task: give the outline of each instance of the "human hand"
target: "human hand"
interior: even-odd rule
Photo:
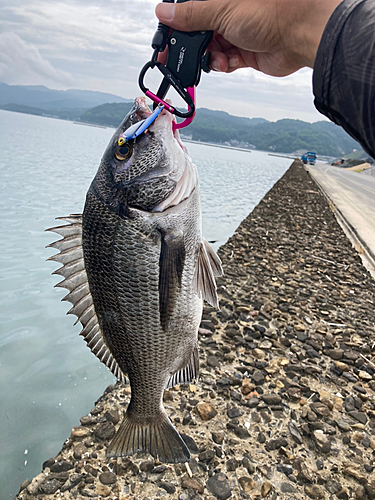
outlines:
[[[217,71],[231,72],[244,67],[250,67],[272,76],[286,76],[305,66],[313,67],[318,46],[326,24],[332,13],[341,0],[217,0],[195,1],[191,0],[180,4],[168,3],[157,4],[156,15],[163,23],[181,31],[191,31],[214,30],[214,37],[209,47],[211,54],[211,68]]]

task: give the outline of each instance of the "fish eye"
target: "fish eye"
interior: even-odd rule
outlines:
[[[132,148],[130,144],[129,143],[125,143],[117,146],[115,152],[115,156],[119,161],[123,161],[128,159],[131,156],[132,152]]]

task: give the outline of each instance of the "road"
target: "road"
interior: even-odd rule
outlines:
[[[351,171],[321,163],[318,163],[314,166],[309,166],[308,170],[312,176],[336,206],[344,220],[348,225],[347,230],[354,232],[354,238],[360,241],[362,248],[367,252],[371,267],[375,267],[375,177]]]

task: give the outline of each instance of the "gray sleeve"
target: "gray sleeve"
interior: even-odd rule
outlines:
[[[314,102],[317,109],[332,121],[341,126],[356,140],[360,143],[364,150],[375,158],[375,0],[344,0],[336,9],[329,20],[324,31],[318,50],[314,67],[313,78],[313,90],[315,98]]]

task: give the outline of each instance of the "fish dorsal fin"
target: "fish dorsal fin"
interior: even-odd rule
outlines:
[[[53,260],[64,265],[53,273],[63,276],[64,280],[54,286],[66,288],[69,292],[62,300],[69,301],[73,307],[69,310],[67,314],[75,314],[78,318],[76,322],[80,321],[83,327],[80,334],[84,339],[90,349],[98,358],[102,362],[106,365],[119,381],[125,382],[124,374],[122,372],[107,346],[99,324],[89,287],[87,275],[85,268],[82,244],[82,216],[75,214],[68,217],[58,218],[67,222],[68,224],[48,229],[47,231],[55,232],[63,237],[63,238],[47,246],[57,249],[60,253],[49,258],[48,260]]]
[[[188,364],[174,374],[168,379],[165,389],[171,388],[179,384],[186,384],[192,382],[198,378],[199,368],[199,361],[198,346],[196,345],[193,350],[191,357]]]
[[[219,307],[217,294],[216,289],[217,291],[215,276],[219,276],[223,274],[221,265],[221,261],[207,241],[203,239],[200,245],[198,257],[193,279],[193,287],[198,297],[202,298],[215,308]]]

